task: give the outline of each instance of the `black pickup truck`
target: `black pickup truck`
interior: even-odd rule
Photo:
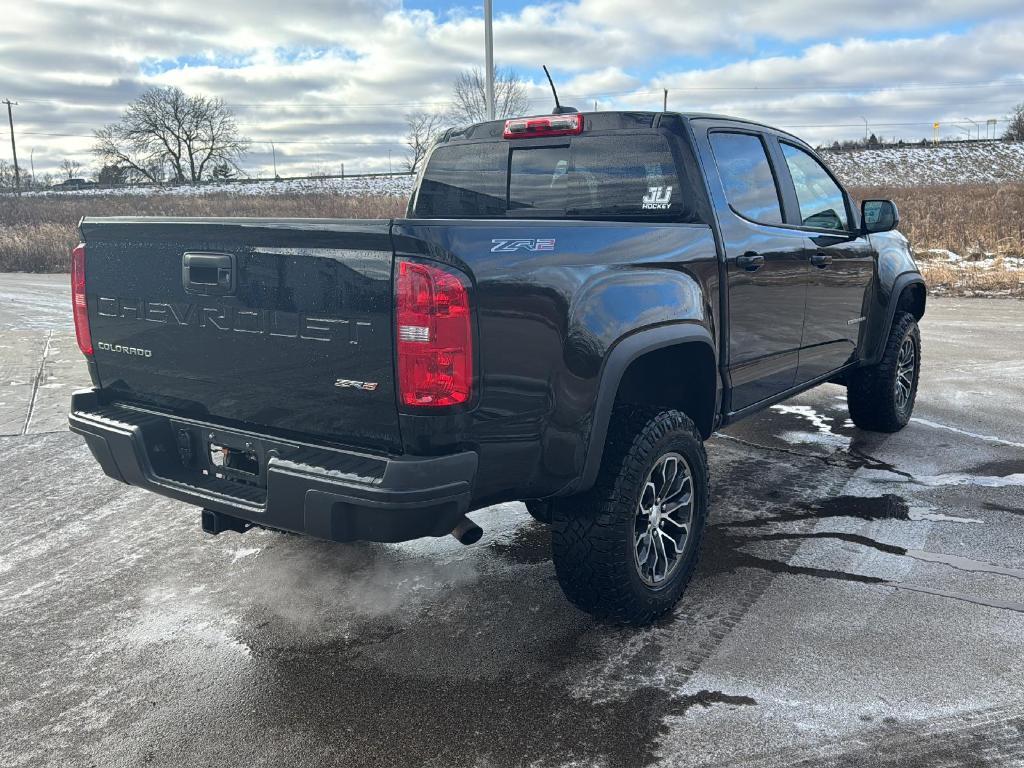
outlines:
[[[202,528],[211,533],[261,526],[336,540],[398,541],[451,534],[470,544],[482,534],[466,513],[499,502],[522,499],[533,516],[551,526],[554,569],[568,598],[584,610],[617,622],[647,623],[671,608],[692,576],[708,511],[709,476],[703,442],[716,429],[825,381],[845,384],[852,420],[863,430],[896,431],[908,422],[914,403],[920,366],[919,321],[927,295],[891,201],[869,200],[857,206],[809,146],[786,132],[740,119],[698,114],[598,111],[489,122],[445,133],[428,157],[403,220],[86,218],[72,260],[73,314],[94,387],[73,395],[70,420],[108,476],[201,507]]]

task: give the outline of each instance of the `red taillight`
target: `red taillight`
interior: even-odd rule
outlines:
[[[473,359],[471,321],[467,281],[447,268],[399,259],[396,283],[397,348],[399,397],[402,405],[419,406],[450,406],[467,402],[471,396],[473,372]]]
[[[85,355],[93,355],[93,347],[89,323],[86,293],[85,262],[85,244],[80,244],[72,250],[71,271],[71,282],[73,309],[73,315],[78,346]]]
[[[584,124],[584,117],[581,113],[540,117],[512,119],[505,122],[503,138],[507,139],[528,138],[550,136],[576,135],[582,133]]]

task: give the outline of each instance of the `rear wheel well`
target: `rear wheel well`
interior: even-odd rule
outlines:
[[[660,348],[644,354],[632,361],[620,380],[616,396],[616,403],[679,410],[691,418],[703,438],[709,437],[713,429],[716,401],[716,368],[713,352],[705,343],[690,342]]]

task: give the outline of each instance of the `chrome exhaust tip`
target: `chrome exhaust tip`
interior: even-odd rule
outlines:
[[[481,538],[483,534],[482,528],[475,523],[466,516],[463,516],[456,526],[451,532],[452,536],[463,545],[471,545],[477,543]]]

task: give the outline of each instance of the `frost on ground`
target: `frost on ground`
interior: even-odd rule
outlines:
[[[936,184],[968,184],[1024,181],[1024,142],[989,141],[938,145],[923,145],[847,151],[825,151],[823,155],[827,163],[846,184],[853,186],[885,186],[908,187]]]

